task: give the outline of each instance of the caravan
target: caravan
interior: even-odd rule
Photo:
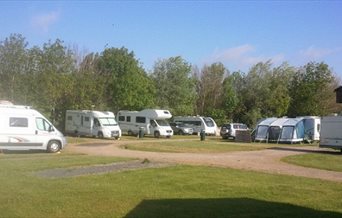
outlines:
[[[28,106],[23,106],[8,104],[0,104],[0,149],[9,150],[45,150],[52,153],[60,151],[66,144],[66,140],[62,133],[55,128],[42,114]]]
[[[174,122],[187,124],[192,126],[193,128],[193,133],[198,134],[203,130],[205,131],[205,134],[210,135],[216,135],[217,131],[217,126],[215,122],[211,117],[193,116],[177,116],[173,118],[173,120]]]
[[[152,109],[147,109],[140,111],[119,111],[117,115],[118,122],[122,131],[130,135],[137,135],[139,132],[139,130],[143,130],[144,134],[151,135],[157,138],[161,136],[171,137],[173,135],[173,131],[168,122],[167,119],[169,119],[173,116],[171,114],[168,110]]]
[[[320,142],[319,147],[326,148],[330,148],[338,150],[339,149],[342,153],[342,116],[325,116],[327,117],[322,117],[322,121],[321,138]]]
[[[119,139],[121,136],[121,130],[116,122],[115,117],[113,113],[108,111],[102,111],[80,110],[66,110],[65,131],[66,134],[81,136],[90,136],[102,138],[112,138]]]

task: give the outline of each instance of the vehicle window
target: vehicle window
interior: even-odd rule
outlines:
[[[36,125],[38,130],[45,131],[50,131],[48,130],[52,127],[45,119],[41,118],[36,118]]]
[[[131,117],[129,116],[127,116],[126,119],[127,122],[131,122]]]
[[[156,120],[156,122],[157,122],[159,126],[169,126],[169,123],[165,120]]]
[[[243,124],[240,124],[239,127],[239,129],[248,129],[247,125]]]
[[[205,123],[208,127],[214,127],[215,125],[212,119],[208,117],[204,118],[203,119]]]
[[[94,126],[100,126],[100,123],[98,119],[94,118]]]
[[[125,121],[125,116],[119,116],[119,121]]]
[[[137,116],[136,119],[136,123],[146,123],[146,117],[141,117]]]
[[[152,127],[156,127],[157,125],[154,120],[150,120],[150,123]]]
[[[239,127],[240,126],[236,124],[234,125],[233,126],[234,129],[238,129]]]
[[[15,117],[10,117],[9,122],[9,126],[12,127],[28,127],[28,120],[27,118]]]
[[[116,126],[118,125],[114,118],[115,117],[105,117],[103,118],[99,118],[99,120],[103,127],[104,126]]]
[[[85,122],[89,122],[90,118],[89,120],[89,117],[85,117]]]

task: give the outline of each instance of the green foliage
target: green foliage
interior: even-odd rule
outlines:
[[[323,63],[318,63],[310,62],[302,68],[296,71],[290,83],[289,90],[291,98],[290,107],[288,113],[291,116],[316,115],[320,116],[328,114],[328,108],[325,106],[328,105],[329,100],[332,96],[333,90],[331,85],[334,81],[334,78],[327,64]]]
[[[126,48],[109,48],[102,52],[102,53],[99,57],[97,67],[99,75],[107,79],[105,86],[106,103],[110,108],[112,110],[117,111],[121,109],[132,110],[140,110],[154,105],[154,94],[155,90],[154,85],[136,59],[133,52],[129,52]]]
[[[154,66],[154,70],[151,77],[154,82],[157,91],[156,94],[156,103],[159,107],[166,108],[170,109],[173,115],[192,115],[194,111],[194,103],[196,98],[195,87],[195,82],[191,75],[191,66],[184,60],[178,56],[156,62]]]

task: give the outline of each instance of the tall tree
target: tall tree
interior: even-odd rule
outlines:
[[[184,60],[179,56],[173,57],[156,62],[154,66],[154,70],[151,76],[155,84],[155,86],[158,91],[156,94],[156,102],[158,106],[170,109],[174,115],[183,115],[185,114],[192,115],[194,111],[194,105],[196,97],[195,88],[195,81],[191,74],[191,66]]]
[[[99,57],[97,64],[97,67],[99,75],[107,79],[106,84],[106,101],[111,110],[117,111],[121,109],[132,110],[139,110],[154,105],[154,98],[155,88],[152,82],[136,58],[133,52],[129,52],[127,48],[121,47],[123,48],[109,48],[104,50]]]
[[[331,98],[334,98],[333,93],[333,89],[332,85],[335,80],[333,75],[328,65],[324,63],[320,63],[310,62],[303,67],[297,70],[293,77],[289,88],[290,92],[291,100],[289,110],[288,112],[289,116],[317,115],[326,115],[329,111],[328,105]]]
[[[22,94],[20,85],[20,75],[26,74],[27,60],[27,53],[26,49],[28,44],[23,36],[19,34],[12,34],[3,41],[0,42],[0,98],[4,98],[13,101],[17,99]]]

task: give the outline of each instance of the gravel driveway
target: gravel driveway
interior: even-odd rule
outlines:
[[[322,149],[315,147],[280,147],[254,151],[245,151],[221,153],[217,154],[218,153],[174,153],[156,152],[138,151],[119,148],[122,145],[133,142],[137,143],[137,140],[132,140],[130,141],[114,141],[110,144],[70,144],[64,149],[68,152],[80,153],[92,155],[114,156],[119,157],[126,157],[142,159],[147,159],[153,162],[164,163],[172,163],[221,167],[257,171],[276,174],[282,174],[307,177],[333,181],[342,182],[342,172],[336,172],[298,166],[286,163],[281,161],[281,158],[288,156],[321,151]],[[149,142],[144,140],[143,142]]]

